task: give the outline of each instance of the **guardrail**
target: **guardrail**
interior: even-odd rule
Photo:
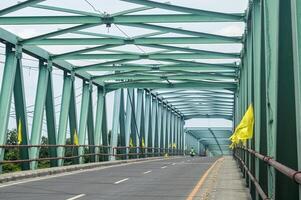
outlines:
[[[71,145],[0,145],[0,148],[8,150],[15,149],[19,149],[17,150],[23,149],[25,148],[29,150],[31,148],[38,148],[43,149],[41,148],[46,148],[49,150],[51,148],[55,150],[60,147],[65,148],[65,153],[68,148],[71,148],[71,155],[67,156],[57,157],[47,157],[31,159],[17,160],[4,160],[0,161],[0,165],[7,164],[12,163],[10,164],[26,163],[36,161],[44,161],[61,160],[74,159],[82,157],[101,156],[109,156],[111,155],[109,150],[112,146],[94,145],[73,145],[69,144]],[[90,153],[85,153],[82,155],[77,155],[78,149],[79,147],[88,148]],[[100,153],[95,153],[95,152],[99,152]]]
[[[254,156],[260,160],[264,162],[268,165],[274,168],[278,171],[286,176],[291,179],[295,181],[295,183],[300,185],[301,183],[301,171],[298,171],[286,166],[283,164],[277,161],[271,157],[269,156],[263,155],[251,149],[244,147],[238,147],[233,151],[237,153],[237,149],[240,149]],[[241,163],[248,174],[250,178],[253,182],[254,184],[257,182],[258,185],[258,182],[250,172],[245,164],[241,158],[235,153],[234,152],[234,157],[237,158],[240,163]],[[256,191],[260,194],[261,194],[260,188],[259,190]],[[264,199],[269,199],[268,197],[262,196],[266,198],[262,198]],[[251,176],[253,176],[253,181],[251,177]],[[256,189],[257,189],[256,185],[255,184]]]
[[[117,157],[137,156],[143,156],[141,157],[150,156],[163,156],[166,154],[171,155],[169,156],[183,155],[184,153],[184,151],[179,149],[171,148],[162,148],[144,147],[124,147],[120,146],[118,147],[114,147],[113,150],[113,155]]]
[[[60,160],[67,161],[67,164],[64,162],[65,165],[78,164],[81,157],[88,158],[85,162],[91,162],[108,160],[110,156],[114,156],[118,159],[124,159],[141,158],[150,157],[163,156],[167,154],[171,156],[179,155],[183,155],[184,151],[179,149],[171,148],[162,148],[140,147],[126,147],[118,146],[120,147],[115,147],[100,145],[72,145],[74,144],[66,145],[54,145],[48,144],[50,145],[0,145],[0,149],[4,149],[8,152],[14,149],[21,150],[29,150],[32,148],[37,148],[41,149],[46,148],[48,153],[51,151],[55,152],[54,156],[56,154],[57,148],[64,148],[64,156],[59,157],[55,156],[40,157],[38,158],[21,159],[15,158],[17,159],[4,160],[0,161],[0,167],[6,164],[21,164],[33,162],[38,161],[36,162],[48,161],[52,162],[51,166],[57,166],[57,161]],[[78,148],[84,148],[84,154],[78,155]],[[65,153],[68,152],[68,155]],[[18,154],[21,152],[17,152]]]

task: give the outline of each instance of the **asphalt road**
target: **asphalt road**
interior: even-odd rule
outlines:
[[[59,175],[52,177],[39,178],[0,185],[0,199],[7,200],[98,200],[153,200],[157,199],[164,200],[185,200],[200,179],[200,178],[216,159],[212,158],[198,158],[182,157],[184,158],[166,159],[158,161],[152,161],[129,164],[102,168],[91,170]]]

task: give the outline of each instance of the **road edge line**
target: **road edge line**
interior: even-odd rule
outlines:
[[[212,170],[217,164],[218,163],[224,159],[223,157],[221,158],[220,158],[214,162],[210,168],[206,170],[205,174],[203,174],[198,182],[193,189],[189,194],[186,199],[187,200],[193,200],[193,199],[204,183],[207,177]]]

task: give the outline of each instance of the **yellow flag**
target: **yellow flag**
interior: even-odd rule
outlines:
[[[142,137],[141,147],[144,148],[145,146],[144,138]]]
[[[238,144],[241,142],[245,145],[247,140],[252,138],[253,136],[254,118],[254,112],[253,105],[251,104],[246,112],[238,126],[236,127],[235,131],[231,137],[228,139],[230,139],[232,143],[230,146],[232,149]]]
[[[133,142],[132,138],[130,138],[129,145],[129,147],[133,147]]]
[[[22,128],[21,119],[19,119],[18,126],[18,131],[17,129],[18,134],[17,138],[19,146],[22,142]]]
[[[74,134],[73,138],[74,136],[73,141],[74,145],[79,145],[78,135],[77,134],[76,130],[74,130]]]

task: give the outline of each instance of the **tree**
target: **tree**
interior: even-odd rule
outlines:
[[[19,154],[19,150],[17,146],[16,148],[13,148],[5,149],[4,158],[4,160],[19,160],[20,158]],[[7,140],[6,144],[9,145],[17,145],[18,141],[17,140],[17,130],[15,129],[11,130],[9,130],[7,134]],[[3,164],[3,172],[5,173],[9,172],[20,171],[21,169],[20,165],[15,163],[6,163],[8,164]]]

